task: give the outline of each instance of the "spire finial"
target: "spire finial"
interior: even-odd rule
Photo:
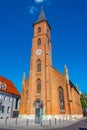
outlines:
[[[64,67],[66,70],[67,68],[66,63]]]
[[[76,88],[78,91],[78,84],[76,82]]]
[[[26,78],[25,73],[24,71],[22,78],[22,81],[25,81]]]
[[[68,85],[69,83],[69,78],[68,69],[65,63],[64,69],[67,82]]]

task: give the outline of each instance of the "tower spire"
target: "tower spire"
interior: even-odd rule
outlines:
[[[36,23],[47,19],[46,18],[44,11],[43,6],[41,6],[41,11],[37,20]]]
[[[26,78],[25,72],[24,71],[22,78],[22,82],[24,82]]]
[[[67,84],[69,84],[69,78],[68,69],[66,65],[64,67],[66,79],[67,80]]]
[[[41,6],[41,10],[37,20],[36,21],[33,25],[34,27],[34,25],[44,21],[46,21],[51,31],[51,28],[46,18],[44,11],[43,6]]]

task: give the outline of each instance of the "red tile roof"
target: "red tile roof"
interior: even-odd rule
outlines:
[[[0,87],[0,91],[1,91],[15,95],[20,96],[20,94],[12,82],[12,81],[9,80],[1,76],[0,77],[0,81],[2,84],[2,85],[6,84],[6,90],[5,90],[1,88]]]

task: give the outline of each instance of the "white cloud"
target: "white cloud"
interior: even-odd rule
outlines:
[[[36,3],[41,3],[45,1],[46,0],[35,0]]]
[[[29,6],[29,13],[33,15],[37,10],[38,12],[38,10],[35,6],[31,6],[30,8]]]
[[[50,5],[51,4],[53,0],[34,0],[35,2],[35,3],[39,4],[44,2],[45,4]],[[34,15],[36,11],[37,13],[38,9],[37,7],[32,5],[33,6],[28,7],[29,11],[30,14]]]
[[[45,2],[48,6],[49,5],[51,4],[53,0],[35,0],[35,1],[37,4]]]

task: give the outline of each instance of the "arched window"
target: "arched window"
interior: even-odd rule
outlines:
[[[64,110],[64,92],[62,87],[59,87],[58,92],[59,90],[59,100],[60,106],[60,110]]]
[[[38,60],[37,63],[37,72],[40,72],[41,70],[41,60]]]
[[[38,45],[42,44],[41,43],[41,39],[39,37],[38,41]]]
[[[41,31],[41,27],[38,28],[38,33],[42,32]]]
[[[39,78],[37,81],[37,93],[40,93],[41,91],[41,80]]]

